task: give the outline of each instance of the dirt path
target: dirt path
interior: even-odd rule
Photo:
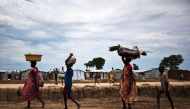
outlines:
[[[81,105],[81,109],[122,109],[122,104],[120,99],[118,98],[106,98],[104,99],[85,99],[78,101]],[[134,105],[132,105],[132,109],[156,109],[157,105],[156,102],[156,98],[146,97],[139,97],[139,98],[138,102]],[[27,104],[27,102],[1,102],[0,105],[0,109],[24,109],[24,108]],[[172,98],[174,103],[175,109],[189,109],[190,107],[190,98]],[[45,104],[45,109],[63,109],[63,98],[62,100],[55,102],[45,101],[46,105]],[[161,98],[161,109],[171,109],[169,102],[166,97],[162,97],[164,98]],[[31,109],[41,109],[41,104],[35,100],[31,101]],[[68,101],[68,105],[69,109],[76,109],[76,105],[72,102],[69,99]],[[162,96],[164,96],[163,94]]]
[[[0,88],[16,88],[23,87],[24,84],[0,84]],[[84,86],[89,85],[93,86],[95,84],[93,83],[73,83],[73,86],[84,87]],[[139,86],[143,84],[158,85],[160,85],[160,82],[137,82],[137,86]],[[190,81],[186,82],[170,82],[171,85],[190,85]],[[55,87],[64,87],[60,84],[57,85],[53,84],[48,84],[50,83],[46,84],[45,82],[44,87],[52,87],[50,86]],[[100,87],[109,86],[113,85],[113,84],[105,83],[99,83],[101,84],[96,84],[96,86]],[[119,84],[120,83],[115,83],[115,84]]]
[[[83,98],[78,101],[81,105],[81,109],[120,109],[122,108],[122,104],[120,98],[118,97],[114,97],[108,96],[102,99],[95,99],[87,98]],[[157,105],[155,96],[154,98],[145,96],[139,96],[138,102],[134,105],[132,105],[132,109],[156,109]],[[174,103],[175,109],[190,109],[190,98],[183,97],[185,98],[179,97],[172,97]],[[7,102],[1,101],[0,104],[0,109],[24,109],[24,108],[27,104],[27,102]],[[45,109],[63,109],[63,98],[59,99],[56,100],[58,101],[53,102],[49,101],[45,101],[46,103]],[[171,109],[169,102],[163,93],[161,100],[161,109]],[[14,88],[23,87],[24,84],[0,84],[0,88]],[[41,109],[41,104],[35,100],[33,100],[31,105],[31,109]],[[87,85],[92,86],[95,84],[93,83],[74,83],[73,86],[78,87],[83,87]],[[156,85],[160,85],[160,83],[158,82],[137,82],[137,85],[140,86],[144,84]],[[190,82],[170,82],[171,85],[190,85]],[[69,99],[68,103],[69,109],[76,109],[76,105],[72,102]],[[100,83],[99,85],[97,84],[96,86],[100,87],[104,87],[113,85],[114,84],[104,83]],[[50,84],[45,84],[45,87],[64,87],[60,84],[58,85]]]

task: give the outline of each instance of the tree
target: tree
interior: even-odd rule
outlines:
[[[93,61],[89,61],[88,64],[90,69],[91,68],[95,66],[95,65]]]
[[[105,59],[101,57],[96,57],[98,58],[94,58],[92,61],[93,65],[95,66],[97,70],[102,69],[103,69],[103,67],[105,63]]]
[[[84,66],[86,66],[86,70],[88,70],[89,64],[88,63],[84,63]]]
[[[84,63],[84,64],[86,67],[86,71],[89,70],[87,69],[95,66],[93,62],[94,61],[89,61],[88,63]]]
[[[134,64],[133,65],[134,70],[139,70],[139,69],[138,65]]]
[[[160,65],[162,65],[167,68],[168,67],[173,70],[176,70],[180,68],[178,67],[182,62],[183,64],[184,58],[183,60],[182,55],[171,55],[168,57],[164,57],[164,59],[162,59]]]

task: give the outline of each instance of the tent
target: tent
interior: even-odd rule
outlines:
[[[74,70],[73,71],[73,76],[72,80],[85,80],[85,71],[77,69],[76,69]]]

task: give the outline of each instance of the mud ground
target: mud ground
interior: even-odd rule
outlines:
[[[89,97],[81,99],[77,99],[76,97],[78,103],[82,104],[80,109],[122,109],[122,103],[120,98],[118,97],[110,97],[106,95],[105,97],[97,98],[93,98]],[[138,100],[135,105],[131,105],[132,109],[157,109],[157,104],[156,97],[154,97],[143,95],[145,96],[139,96]],[[190,109],[190,97],[186,96],[181,96],[184,94],[178,94],[178,96],[172,96],[173,101],[175,109]],[[0,109],[25,109],[27,102],[21,102],[17,101],[13,102],[0,101]],[[53,101],[49,100],[45,100],[45,102],[46,104],[44,109],[63,109],[64,105],[63,100],[63,98],[61,98],[62,95],[60,95],[60,97],[61,99],[56,99]],[[0,83],[0,87],[1,89],[8,88],[16,88],[23,87],[23,84],[19,83],[17,83],[13,84],[12,82],[10,83],[4,82],[6,83]],[[161,100],[161,109],[171,109],[171,107],[169,101],[168,101],[166,96],[163,94],[160,100]],[[186,86],[190,85],[190,83],[189,81],[181,82],[175,81],[171,81],[170,84],[174,86]],[[41,103],[36,100],[32,100],[34,101],[31,101],[31,108],[29,109],[41,109]],[[154,82],[146,81],[148,82],[137,82],[137,86],[140,86],[144,84],[149,84],[152,86],[159,86],[160,84],[161,83],[156,81]],[[87,83],[83,82],[81,83],[74,83],[73,86],[79,87],[83,87],[87,85],[92,86],[94,86],[94,83],[91,82]],[[44,82],[46,83],[44,88],[46,88],[50,86],[58,87],[63,87],[60,83],[57,85],[51,83],[53,82]],[[71,109],[77,109],[76,105],[70,100],[68,100],[68,108]],[[99,87],[103,87],[108,86],[106,87],[113,86],[108,83],[100,83],[100,84],[95,86]],[[181,90],[176,90],[177,92],[175,93],[181,93]],[[116,83],[117,85],[119,84],[117,83]]]
[[[112,98],[106,97],[108,98],[100,99],[91,99],[87,98],[79,101],[76,101],[81,104],[81,108],[79,109],[122,109],[122,103],[120,99],[118,98]],[[133,109],[157,109],[157,105],[156,98],[148,97],[141,97],[141,95],[136,103],[136,104],[131,106],[132,108]],[[27,109],[25,108],[28,102],[1,102],[0,105],[0,109]],[[190,98],[182,98],[172,97],[175,108],[176,109],[190,109]],[[45,101],[46,104],[44,109],[63,109],[64,105],[63,103],[63,99],[55,102],[48,101]],[[161,109],[171,109],[170,104],[165,95],[162,95],[162,98],[160,99],[161,103]],[[31,108],[29,109],[41,109],[41,103],[36,100],[32,100],[34,101],[31,101]],[[71,109],[77,109],[76,105],[70,100],[68,100],[68,108]]]

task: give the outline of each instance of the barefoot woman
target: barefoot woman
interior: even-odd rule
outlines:
[[[125,65],[124,66],[123,71],[121,77],[120,84],[119,93],[123,103],[123,109],[127,109],[126,105],[124,104],[127,103],[128,105],[128,109],[131,109],[131,104],[133,104],[136,100],[137,102],[137,89],[135,77],[132,70],[132,66],[130,64],[131,58],[126,57],[122,56],[122,60]]]
[[[34,66],[36,66],[36,61],[31,61],[31,67],[32,67],[28,75],[28,77],[26,81],[25,80],[25,84],[21,93],[21,98],[28,101],[28,104],[27,108],[30,108],[30,101],[36,98],[42,103],[42,108],[44,108],[45,103],[43,102],[39,96],[40,96],[39,87],[39,77],[38,68]]]

